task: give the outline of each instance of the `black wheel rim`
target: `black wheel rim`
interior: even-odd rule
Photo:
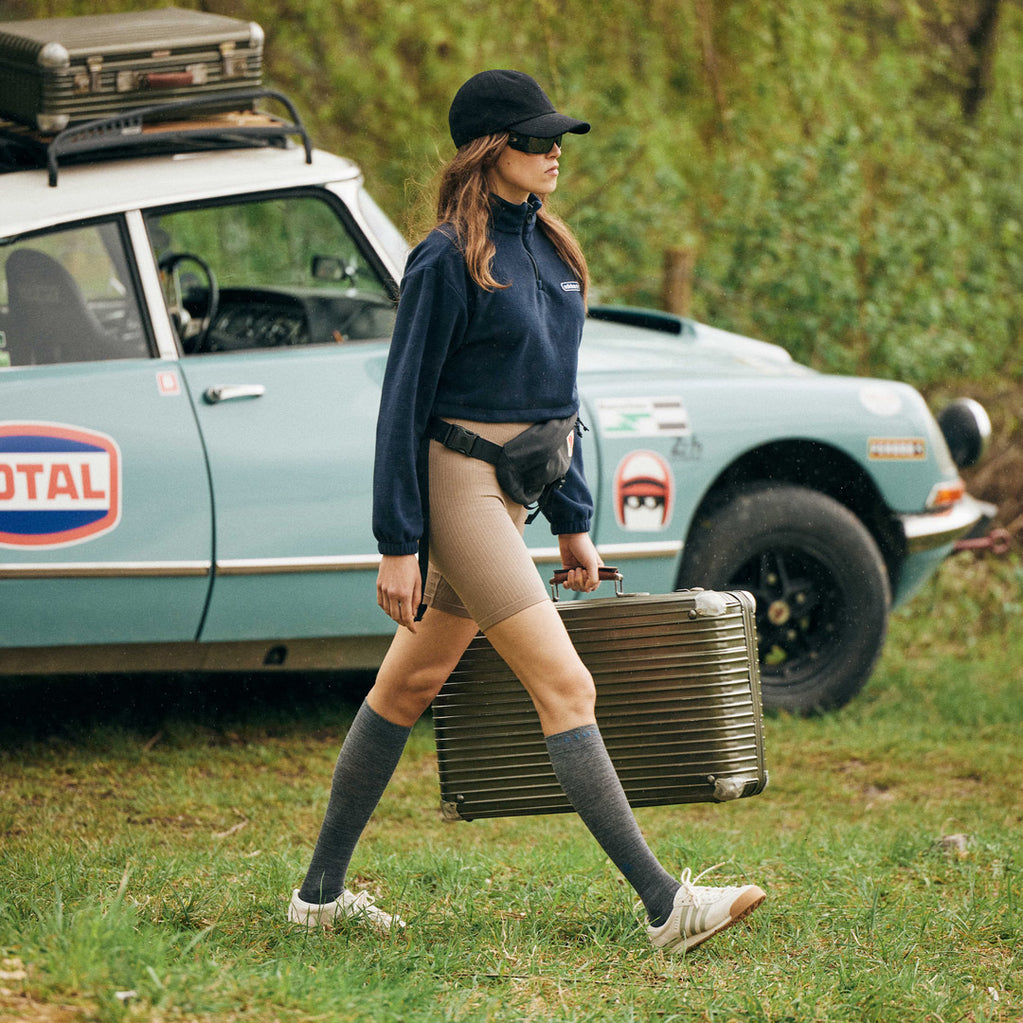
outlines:
[[[762,683],[791,686],[814,679],[837,653],[842,631],[844,602],[838,577],[830,567],[805,549],[777,547],[765,550],[748,560],[733,576],[729,587],[749,590],[757,600],[756,618]]]

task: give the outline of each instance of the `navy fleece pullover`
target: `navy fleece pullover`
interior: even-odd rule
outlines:
[[[517,207],[495,196],[492,200],[493,277],[511,287],[488,292],[478,287],[468,275],[463,256],[445,228],[435,229],[410,255],[404,275],[379,410],[376,441],[373,526],[381,555],[416,554],[425,527],[418,470],[428,420],[437,415],[487,422],[536,422],[571,415],[579,409],[576,382],[578,351],[585,314],[581,286],[537,224],[538,198]],[[594,505],[584,478],[580,444],[576,443],[569,477],[543,509],[554,534],[588,531]]]

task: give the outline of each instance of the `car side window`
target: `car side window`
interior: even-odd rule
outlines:
[[[0,368],[61,363],[148,357],[150,352],[121,231],[114,220],[37,234],[0,244]]]
[[[340,343],[391,337],[395,305],[390,282],[359,245],[356,236],[329,201],[306,193],[157,211],[145,214],[151,242],[162,274],[168,308],[186,354]]]

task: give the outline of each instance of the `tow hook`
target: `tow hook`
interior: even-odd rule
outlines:
[[[988,553],[1001,556],[1009,552],[1012,546],[1013,539],[1012,534],[1005,528],[996,528],[983,537],[964,538],[956,542],[953,548],[955,552],[964,551],[972,551],[978,553]]]

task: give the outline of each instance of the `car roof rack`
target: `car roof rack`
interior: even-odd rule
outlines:
[[[78,162],[101,154],[106,158],[129,155],[147,155],[259,145],[286,145],[289,138],[301,138],[307,163],[312,163],[312,142],[291,101],[280,92],[259,88],[218,97],[214,105],[209,98],[195,98],[150,106],[71,126],[50,137],[10,123],[0,124],[0,171],[47,167],[50,186],[57,186],[59,163],[70,158]],[[285,107],[290,121],[255,110],[257,101],[266,99],[273,100]]]

